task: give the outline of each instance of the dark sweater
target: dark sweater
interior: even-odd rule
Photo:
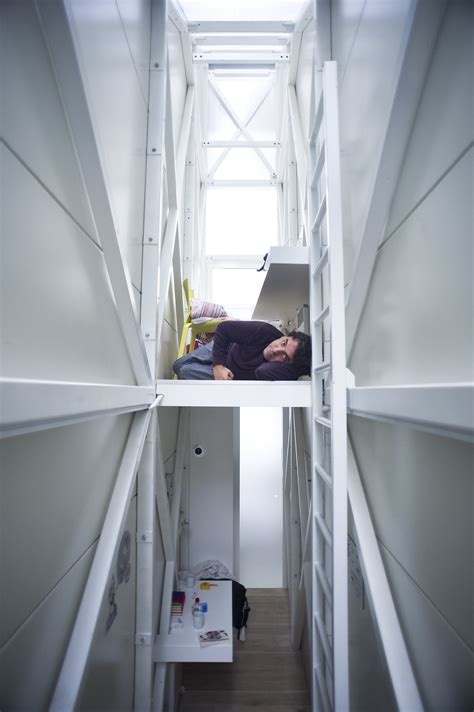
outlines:
[[[217,328],[214,339],[213,356],[213,365],[224,365],[234,373],[234,380],[297,380],[298,376],[294,366],[290,363],[268,362],[263,359],[263,350],[273,341],[283,336],[281,332],[273,326],[265,322],[253,321],[233,321],[229,320],[221,323]]]

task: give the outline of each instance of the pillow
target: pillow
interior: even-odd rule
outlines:
[[[198,299],[191,299],[191,320],[206,318],[209,319],[214,319],[228,316],[223,306],[202,300]]]

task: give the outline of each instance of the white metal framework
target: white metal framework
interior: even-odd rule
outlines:
[[[341,189],[340,182],[337,89],[337,70],[335,62],[326,62],[323,71],[323,89],[316,107],[314,78],[312,83],[313,97],[311,104],[308,173],[308,233],[310,237],[311,325],[313,348],[312,393],[312,582],[313,603],[312,624],[313,658],[313,700],[316,709],[339,710],[349,709],[348,656],[347,544],[346,383]]]
[[[324,63],[321,93],[316,85],[319,72],[313,63],[309,140],[305,142],[295,85],[301,36],[313,17],[307,8],[297,22],[187,22],[178,8],[164,0],[152,0],[150,75],[142,286],[140,320],[136,319],[127,272],[120,249],[94,124],[69,0],[35,3],[71,131],[133,374],[133,383],[118,384],[1,379],[1,438],[75,423],[105,415],[130,414],[131,425],[93,561],[51,705],[52,710],[73,709],[78,700],[102,602],[133,489],[137,485],[137,554],[135,710],[163,710],[167,684],[169,709],[173,706],[173,667],[158,662],[157,635],[167,630],[179,556],[180,509],[189,435],[189,407],[263,405],[289,407],[284,486],[285,552],[290,603],[292,645],[298,649],[307,630],[312,640],[312,709],[339,712],[349,709],[347,580],[347,505],[349,497],[372,613],[382,644],[398,705],[403,711],[423,708],[385,573],[352,448],[347,436],[346,414],[394,422],[469,441],[474,439],[472,383],[429,384],[357,389],[346,370],[346,355],[336,63]],[[205,285],[203,237],[207,187],[244,185],[276,187],[280,243],[310,248],[312,382],[292,384],[180,383],[161,378],[161,347],[169,296],[179,329],[183,320],[182,276],[189,277],[195,286]],[[426,67],[443,9],[443,2],[432,12],[430,3],[414,3],[412,23],[405,42],[393,112],[347,307],[349,352],[360,319],[374,263],[380,229],[386,217],[401,159],[399,122],[403,124],[404,142],[409,134],[424,68],[413,87],[403,86],[414,65]],[[207,71],[215,65],[222,74],[253,71],[268,76],[268,86],[244,119],[240,118]],[[179,32],[187,83],[180,135],[174,136],[167,34],[171,25]],[[167,489],[157,408],[180,407],[172,496]],[[266,172],[266,179],[218,180],[215,175],[231,150],[252,149]],[[248,127],[272,91],[277,92],[280,109],[275,140],[257,140]],[[208,140],[203,109],[209,90],[234,126],[229,140]],[[311,460],[305,451],[303,413],[312,403]],[[164,576],[160,579],[155,568],[158,543],[164,550]],[[412,33],[422,31],[429,34],[429,43],[415,43]],[[217,256],[217,260],[246,262],[249,257]],[[214,148],[223,150],[210,166],[207,156]],[[390,185],[379,200],[387,170]],[[275,150],[274,164],[265,152]]]

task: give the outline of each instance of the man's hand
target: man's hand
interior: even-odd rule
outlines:
[[[231,370],[222,365],[217,365],[213,367],[214,379],[217,380],[231,380],[235,377]]]

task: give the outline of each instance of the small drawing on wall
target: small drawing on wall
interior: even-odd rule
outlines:
[[[117,616],[118,609],[115,597],[118,586],[122,583],[128,583],[130,578],[131,568],[130,560],[131,552],[131,537],[130,533],[127,529],[123,534],[120,543],[117,555],[116,566],[116,576],[112,573],[108,591],[108,599],[109,605],[105,628],[105,632],[108,632]]]

